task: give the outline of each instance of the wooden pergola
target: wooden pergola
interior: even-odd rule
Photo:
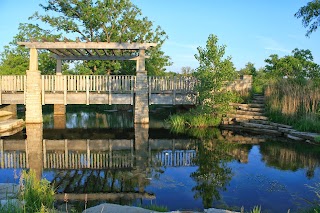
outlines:
[[[135,60],[141,62],[137,64],[137,71],[141,69],[138,68],[138,64],[144,64],[144,59],[149,57],[145,55],[145,50],[158,45],[155,43],[127,43],[105,42],[18,42],[18,45],[28,47],[30,50],[35,49],[47,50],[51,52],[53,57],[57,60],[57,73],[61,73],[61,61],[64,60]],[[143,70],[145,68],[139,67]],[[30,64],[32,63],[30,60]]]
[[[61,75],[62,64],[61,60],[136,60],[136,75],[134,121],[136,123],[149,123],[148,92],[147,72],[145,69],[145,59],[149,57],[145,55],[145,50],[158,45],[155,43],[126,43],[104,42],[73,42],[68,41],[64,42],[18,42],[18,45],[26,47],[30,49],[30,59],[29,70],[27,70],[26,102],[26,123],[38,123],[42,122],[41,93],[41,89],[40,72],[38,69],[38,54],[37,50],[49,50],[57,61],[57,66],[56,71],[57,75]]]

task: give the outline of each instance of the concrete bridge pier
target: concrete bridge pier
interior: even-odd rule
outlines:
[[[145,50],[140,50],[139,53],[139,58],[136,63],[136,79],[135,92],[134,113],[134,123],[138,123],[142,124],[149,123],[149,107],[148,86],[148,81],[147,72],[145,69]]]
[[[30,48],[30,55],[29,70],[26,71],[26,92],[25,96],[26,114],[25,122],[28,123],[42,123],[43,120],[42,115],[42,111],[41,90],[42,90],[41,83],[41,74],[39,70],[38,69],[38,56],[37,49],[33,48]]]

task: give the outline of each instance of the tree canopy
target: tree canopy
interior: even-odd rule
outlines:
[[[12,74],[19,75],[24,74],[28,68],[29,64],[29,50],[23,47],[17,45],[17,41],[31,41],[31,39],[44,39],[49,41],[53,41],[60,38],[62,35],[51,35],[50,32],[42,29],[38,25],[30,24],[20,24],[18,29],[19,31],[18,33],[8,45],[4,46],[4,51],[0,55],[0,67],[1,75],[8,75]],[[39,51],[39,70],[41,70],[42,74],[52,74],[55,72],[56,62],[50,55],[47,51]],[[64,68],[67,68],[65,64]]]
[[[36,11],[29,19],[34,22],[39,21],[39,25],[33,24],[25,24],[20,26],[28,26],[28,29],[20,29],[20,33],[22,33],[23,37],[18,36],[21,41],[39,40],[37,41],[50,40],[46,37],[50,36],[60,40],[64,37],[70,41],[82,41],[125,42],[138,42],[142,43],[147,42],[157,43],[157,46],[148,51],[150,57],[146,62],[146,69],[149,74],[157,75],[161,74],[165,71],[165,67],[171,64],[169,56],[165,56],[161,48],[167,37],[166,33],[159,26],[155,27],[151,21],[147,17],[143,17],[140,9],[129,0],[49,0],[44,4],[39,4],[44,13]],[[88,74],[101,74],[110,73],[133,74],[136,66],[134,61],[85,61],[82,63],[78,63],[75,67]],[[2,63],[7,63],[4,61],[12,59],[9,57],[2,57]],[[31,33],[33,29],[37,29],[37,36]],[[47,29],[39,28],[44,25]],[[110,55],[115,54],[111,50]]]
[[[299,9],[294,15],[297,18],[302,18],[302,23],[305,28],[308,28],[306,35],[306,36],[310,36],[311,33],[315,32],[320,25],[320,1],[318,0],[314,0],[309,2],[304,6]]]
[[[281,78],[286,77],[292,79],[307,79],[305,78],[314,79],[318,79],[320,76],[320,66],[313,61],[313,57],[311,51],[309,50],[297,49],[297,48],[292,51],[292,55],[288,55],[281,58],[276,54],[270,55],[268,59],[265,60],[266,63],[265,70],[271,78]]]
[[[225,83],[233,80],[236,76],[235,68],[231,60],[231,57],[225,57],[225,45],[219,45],[217,36],[211,34],[208,38],[205,48],[198,47],[198,54],[195,55],[195,57],[199,62],[199,66],[194,74],[198,79],[201,83],[197,86],[197,90],[199,93],[199,100],[202,105],[208,106],[211,108],[215,105],[225,103],[227,98],[226,93],[221,92],[222,87]]]

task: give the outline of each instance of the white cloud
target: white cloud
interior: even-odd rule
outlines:
[[[265,50],[269,50],[278,52],[287,53],[291,53],[291,51],[286,48],[280,43],[274,39],[270,37],[262,36],[256,36],[256,37],[260,42]]]

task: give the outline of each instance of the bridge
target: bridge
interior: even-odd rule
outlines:
[[[29,68],[26,72],[26,75],[18,76],[1,76],[0,104],[25,104],[26,108],[26,123],[42,123],[42,105],[49,104],[54,104],[54,114],[65,114],[65,106],[69,104],[84,104],[88,105],[93,104],[128,104],[133,105],[134,123],[149,123],[149,105],[154,104],[196,104],[196,95],[194,91],[196,80],[192,78],[174,77],[149,77],[145,68],[145,61],[148,57],[148,51],[153,47],[158,45],[155,43],[125,43],[103,42],[71,42],[18,42],[18,45],[23,46],[30,49],[30,54]],[[76,60],[131,60],[136,61],[136,76],[92,75],[62,75],[62,61],[65,60],[71,61]],[[56,70],[56,75],[42,75],[38,68],[38,50],[45,50],[51,52],[57,63]]]
[[[128,75],[41,75],[41,105],[50,104],[62,105],[77,104],[83,104],[87,105],[94,104],[105,104],[109,105],[116,104],[123,104],[134,105],[134,101],[136,92],[136,76]],[[148,76],[148,84],[144,86],[148,89],[148,105],[156,104],[178,105],[195,105],[196,97],[194,90],[196,82],[195,78],[189,77],[167,77]],[[26,104],[26,97],[27,75],[4,75],[0,77],[0,104]]]

